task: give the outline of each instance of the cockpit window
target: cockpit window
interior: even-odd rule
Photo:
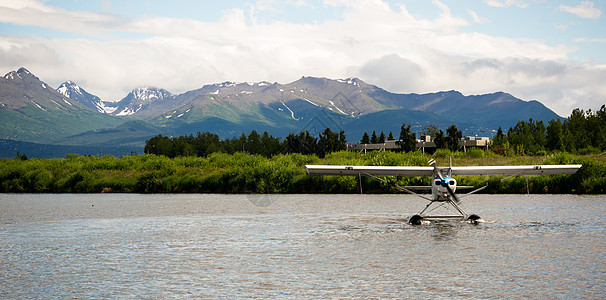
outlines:
[[[455,183],[454,179],[453,181],[452,179],[450,182],[449,180],[449,185],[454,185]]]
[[[435,183],[436,186],[439,186],[441,182],[439,181],[441,180],[436,180]]]

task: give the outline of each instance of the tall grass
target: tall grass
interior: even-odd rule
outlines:
[[[70,155],[60,159],[32,159],[28,160],[0,159],[0,192],[23,193],[98,193],[102,192],[175,193],[356,193],[360,191],[359,177],[311,176],[306,174],[304,164],[375,165],[381,166],[392,165],[426,166],[428,160],[435,158],[441,166],[449,166],[452,157],[452,165],[566,164],[583,164],[582,168],[574,175],[520,176],[504,179],[506,176],[471,176],[458,178],[459,185],[489,186],[484,192],[493,193],[604,193],[606,186],[606,159],[594,156],[581,156],[563,153],[546,156],[528,156],[502,157],[478,149],[465,154],[442,151],[432,156],[418,152],[400,153],[385,151],[364,153],[343,151],[331,153],[321,160],[316,155],[282,154],[268,158],[263,156],[244,153],[227,154],[215,152],[207,157],[184,157],[170,158],[154,155],[130,156],[119,158],[111,156],[95,157]],[[365,192],[388,193],[395,192],[392,185],[430,185],[430,177],[403,177],[399,178],[386,178],[387,184],[367,178],[362,178],[362,187]]]

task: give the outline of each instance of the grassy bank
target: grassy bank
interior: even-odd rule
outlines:
[[[171,159],[163,156],[148,155],[117,158],[112,156],[97,157],[71,156],[60,159],[31,159],[27,160],[9,159],[0,159],[0,193],[98,193],[102,192],[129,193],[351,193],[359,192],[358,178],[330,176],[308,176],[304,168],[304,164],[390,165],[426,166],[429,159],[435,158],[440,166],[448,166],[451,156],[453,165],[510,165],[533,164],[583,164],[583,168],[573,175],[531,176],[517,176],[504,180],[505,176],[471,176],[458,178],[459,185],[490,186],[483,192],[492,193],[526,193],[527,189],[532,193],[604,193],[606,189],[606,161],[603,156],[577,156],[564,153],[547,156],[529,156],[503,157],[479,150],[462,153],[439,152],[432,156],[416,153],[370,152],[366,154],[346,151],[332,153],[321,159],[313,155],[289,154],[275,156],[271,158],[243,153],[227,154],[215,153],[207,157],[179,157]],[[387,178],[389,183],[380,183],[368,178],[363,178],[363,192],[384,193],[396,192],[390,184],[396,182],[396,178]],[[431,179],[422,177],[398,178],[398,185],[429,185]]]

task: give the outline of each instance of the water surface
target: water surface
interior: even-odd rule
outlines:
[[[603,298],[606,293],[606,199],[602,196],[548,195],[474,195],[463,199],[463,208],[492,222],[476,226],[454,221],[414,227],[405,223],[405,218],[421,210],[426,202],[413,196],[393,195],[147,195],[121,194],[69,195],[22,195],[0,194],[0,298],[102,298],[125,297],[159,298],[176,297],[270,297],[279,298],[310,297],[491,298]]]

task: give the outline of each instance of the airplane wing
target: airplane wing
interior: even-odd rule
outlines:
[[[327,175],[356,176],[368,174],[376,176],[432,176],[434,171],[434,167],[398,166],[358,166],[336,165],[306,165],[307,173],[311,175]],[[456,167],[451,167],[451,176],[457,176],[480,175],[538,175],[561,174],[573,174],[583,165],[522,165],[520,166],[478,166]]]
[[[476,166],[454,167],[451,168],[451,175],[454,176],[481,175],[540,175],[563,174],[574,174],[583,165],[520,165],[518,166]]]
[[[306,165],[307,173],[311,175],[331,175],[352,176],[356,176],[368,174],[371,174],[375,176],[432,176],[434,168],[432,167],[399,166],[357,166],[335,165]]]

